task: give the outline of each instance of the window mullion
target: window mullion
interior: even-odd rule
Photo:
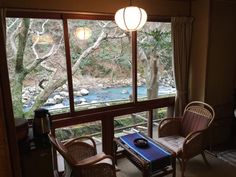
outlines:
[[[69,96],[70,110],[72,114],[75,112],[74,105],[74,100],[73,87],[72,74],[71,63],[70,46],[69,41],[68,26],[68,22],[66,18],[63,18],[63,25],[64,33],[65,47],[66,57],[67,73],[68,82]]]
[[[137,103],[137,32],[135,31],[136,32],[132,32],[132,81],[133,97],[133,102],[136,103]]]

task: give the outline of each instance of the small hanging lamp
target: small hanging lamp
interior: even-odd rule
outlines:
[[[115,21],[118,26],[122,29],[126,31],[135,31],[140,29],[143,27],[147,20],[147,14],[145,10],[141,8],[134,6],[132,6],[131,1],[131,0],[130,1],[130,6],[128,7],[123,8],[118,10],[115,15]]]

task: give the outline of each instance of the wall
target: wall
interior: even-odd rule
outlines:
[[[129,5],[129,0],[96,0],[98,1],[92,0],[49,0],[51,1],[45,0],[36,1],[28,0],[2,0],[3,7],[12,8],[34,9],[55,10],[69,11],[82,12],[86,12],[109,13],[114,13],[121,8]],[[170,1],[162,0],[150,0],[146,1],[142,0],[133,0],[132,3],[134,5],[139,6],[145,9],[149,15],[160,15],[164,16],[177,15],[175,16],[185,15],[189,13],[189,0]]]
[[[232,121],[234,118],[233,112],[234,106],[234,96],[236,69],[235,71],[236,61],[236,55],[235,51],[236,35],[235,33],[236,29],[236,2],[234,1],[213,0],[211,3],[211,16],[210,14],[211,22],[211,26],[209,36],[209,45],[207,70],[206,83],[206,91],[205,100],[215,106],[216,116],[215,127],[213,133],[215,143],[221,143],[225,141],[230,141],[231,134],[232,128]]]
[[[5,124],[4,120],[3,109],[2,100],[0,100],[0,176],[3,177],[7,176],[11,177],[12,175],[11,173],[9,159],[10,161],[8,147],[8,143],[6,137]],[[2,98],[1,89],[0,90],[0,98]]]
[[[192,54],[191,52],[190,96],[190,100],[201,100],[208,103],[214,107],[216,114],[216,119],[214,122],[210,136],[213,137],[212,142],[214,144],[222,144],[230,141],[232,130],[232,126],[234,102],[235,79],[236,73],[235,69],[236,63],[236,55],[235,51],[236,33],[235,35],[236,27],[236,1],[224,0],[196,0],[192,2],[192,14],[195,18],[193,29]]]
[[[207,62],[208,43],[209,23],[209,16],[210,0],[196,0],[198,1],[193,1],[191,5],[191,14],[194,18],[192,36],[191,54],[190,67],[189,88],[189,101],[198,100],[204,101],[205,97],[206,66]]]

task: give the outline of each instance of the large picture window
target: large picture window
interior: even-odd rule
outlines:
[[[143,28],[134,35],[119,28],[112,19],[104,19],[100,16],[96,20],[96,16],[83,18],[66,18],[61,19],[33,18],[18,18],[6,17],[7,41],[7,57],[12,99],[13,105],[14,117],[33,118],[34,109],[45,108],[49,110],[51,114],[74,113],[84,110],[89,110],[98,108],[124,104],[139,101],[155,99],[159,97],[175,93],[175,88],[172,69],[171,23],[157,22],[147,22]],[[136,56],[133,51],[137,51]],[[133,38],[137,35],[137,39]]]

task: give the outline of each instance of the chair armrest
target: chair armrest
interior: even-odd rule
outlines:
[[[196,155],[197,155],[203,151],[205,147],[203,139],[205,134],[205,130],[198,130],[200,131],[196,131],[189,134],[185,139],[183,143],[183,156],[188,157],[186,158],[190,158]]]
[[[182,119],[181,117],[177,117],[175,118],[166,118],[161,121],[160,122],[158,128],[158,136],[161,137],[169,136],[179,134],[180,132],[181,125]]]

